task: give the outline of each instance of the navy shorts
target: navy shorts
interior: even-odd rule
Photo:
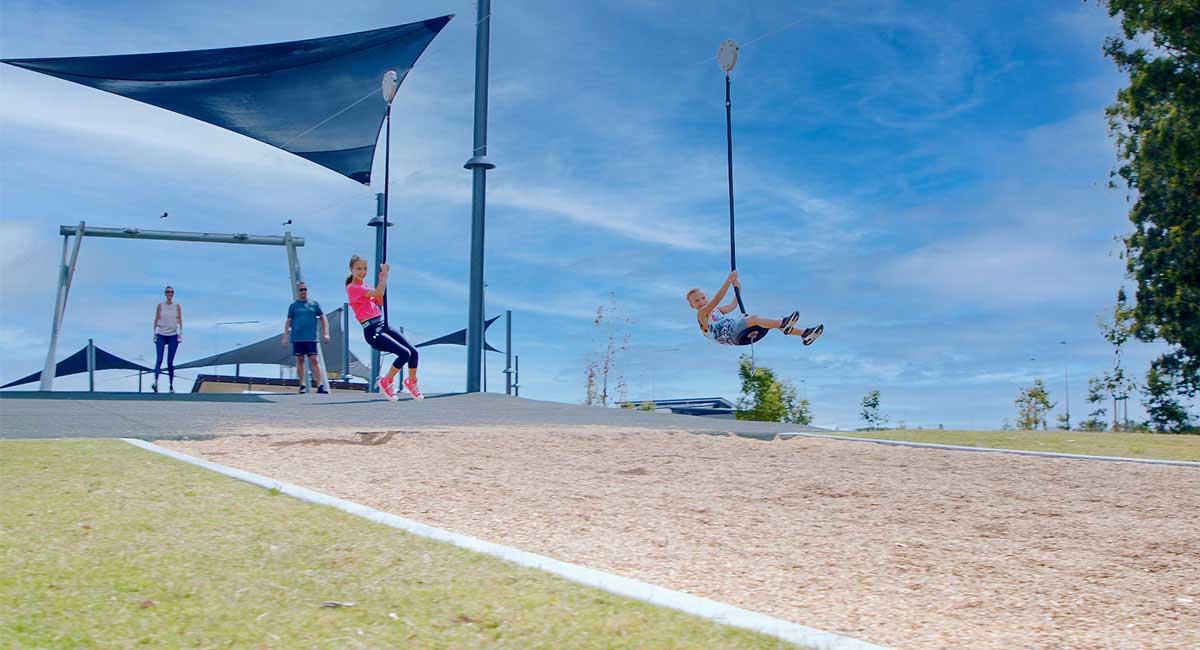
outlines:
[[[307,356],[313,356],[317,355],[317,343],[315,342],[292,342],[293,355],[298,357]]]

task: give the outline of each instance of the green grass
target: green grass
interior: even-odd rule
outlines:
[[[408,534],[329,508],[312,505],[110,440],[0,441],[0,648],[438,648],[774,649],[795,647],[775,639],[576,585],[551,575]],[[354,602],[350,607],[322,608],[324,601]]]
[[[884,430],[837,433],[833,434],[866,438],[1006,449],[1121,457],[1200,462],[1200,436],[1112,432],[1063,431],[993,431]]]

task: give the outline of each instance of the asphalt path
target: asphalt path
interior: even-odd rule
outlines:
[[[150,440],[207,437],[220,430],[287,427],[310,428],[325,423],[340,427],[361,427],[364,431],[426,426],[537,425],[601,425],[674,429],[714,435],[729,433],[768,440],[779,432],[824,430],[816,428],[784,423],[752,422],[541,401],[489,393],[435,395],[419,402],[406,398],[394,403],[378,396],[365,394],[299,395],[282,394],[258,395],[51,392],[0,392],[0,438],[97,438],[126,437]]]

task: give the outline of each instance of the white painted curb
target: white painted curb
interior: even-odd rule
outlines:
[[[191,456],[141,440],[121,438],[129,444],[266,488],[273,488],[284,494],[312,503],[329,506],[420,536],[450,543],[460,547],[498,557],[520,565],[546,571],[578,583],[644,602],[674,609],[719,623],[766,634],[807,647],[822,650],[891,650],[884,647],[793,623],[712,600],[580,566],[444,530],[305,488]]]
[[[988,452],[1059,458],[1124,462],[1195,467],[1200,467],[1200,462],[1179,461],[1155,459],[1146,459],[1073,454],[1027,450],[1002,449],[951,445],[844,436],[798,432],[784,432],[777,434],[783,440],[799,437],[811,437],[845,441],[866,442],[888,445],[961,451]]]

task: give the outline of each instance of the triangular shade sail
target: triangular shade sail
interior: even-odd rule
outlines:
[[[151,54],[3,60],[9,64],[120,95],[220,126],[293,153],[365,184],[369,183],[374,150],[386,107],[380,88],[384,73],[395,69],[401,82],[415,62],[452,16],[444,16],[415,23],[338,36],[255,46]]]
[[[282,345],[283,333],[245,346],[193,361],[176,365],[176,369],[184,369],[224,365],[249,364],[294,365],[295,361],[291,347]],[[332,372],[340,372],[343,367],[343,348],[342,307],[325,315],[329,322],[330,342],[321,344],[326,368]],[[350,356],[350,369],[352,375],[369,377],[369,371],[351,351]]]
[[[125,369],[148,372],[152,372],[152,369],[116,356],[96,346],[94,347],[95,355],[95,370]],[[75,353],[56,364],[55,376],[60,377],[88,372],[87,345]],[[0,387],[2,389],[39,381],[43,372],[39,371]]]
[[[414,346],[417,348],[436,345],[460,345],[465,346],[467,343],[466,339],[467,333],[466,328],[443,336],[420,343]],[[484,330],[486,335],[486,330],[501,316],[497,316],[485,321]],[[487,351],[499,352],[501,351],[488,344],[485,339],[484,346]]]

